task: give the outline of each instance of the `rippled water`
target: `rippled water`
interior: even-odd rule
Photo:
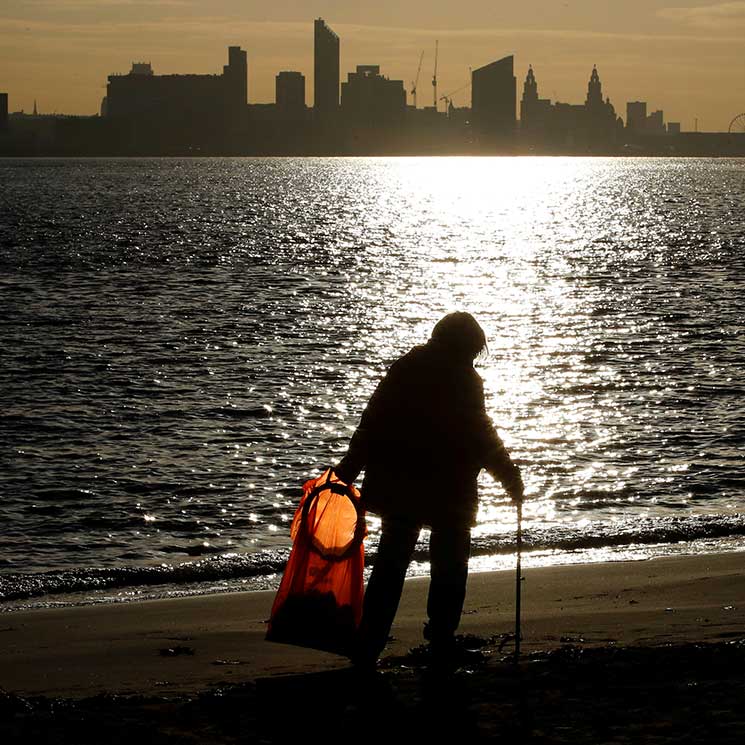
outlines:
[[[745,161],[691,159],[427,158],[406,159],[0,160],[0,403],[0,599],[91,587],[264,578],[281,569],[289,547],[288,526],[303,480],[339,458],[375,383],[394,358],[425,339],[437,318],[453,309],[470,309],[486,329],[491,354],[480,364],[490,412],[524,471],[531,500],[525,511],[527,544],[543,561],[593,560],[615,549],[627,556],[684,541],[694,550],[740,544],[745,530],[743,309]],[[498,486],[484,475],[474,566],[514,550],[514,513]],[[371,521],[370,553],[374,555],[377,522]]]

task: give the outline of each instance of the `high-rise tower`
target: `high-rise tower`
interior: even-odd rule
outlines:
[[[242,108],[246,106],[248,101],[247,74],[247,53],[238,46],[230,46],[228,49],[228,64],[223,67],[223,74],[229,97],[230,105],[237,108]]]
[[[6,130],[8,126],[8,94],[4,92],[0,94],[0,131]]]
[[[340,41],[338,35],[320,18],[314,21],[314,109],[316,113],[325,115],[337,113],[339,106],[340,65]]]
[[[381,75],[379,65],[358,65],[356,71],[348,74],[348,80],[341,85],[341,111],[346,121],[355,125],[365,127],[400,127],[403,123],[406,111],[406,94],[402,80],[391,80]]]
[[[516,121],[516,79],[514,75],[514,59],[511,55],[472,71],[472,119],[480,134],[488,136],[495,135],[510,135],[514,133]]]
[[[276,106],[282,113],[287,114],[292,113],[296,114],[305,110],[305,77],[300,72],[294,71],[281,71],[276,77]]]
[[[626,126],[629,131],[641,132],[646,128],[647,112],[647,102],[633,101],[635,102],[627,102],[627,113]]]

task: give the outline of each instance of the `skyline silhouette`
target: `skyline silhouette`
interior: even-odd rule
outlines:
[[[384,0],[372,8],[345,7],[326,0],[300,8],[298,3],[280,0],[262,11],[233,0],[220,0],[210,6],[209,18],[197,2],[87,4],[75,1],[42,4],[8,0],[0,29],[0,65],[5,73],[0,89],[9,93],[12,111],[30,111],[36,98],[42,111],[89,115],[98,110],[105,76],[115,71],[124,72],[134,58],[150,61],[159,74],[214,72],[215,59],[230,44],[239,44],[249,53],[249,99],[253,104],[274,102],[276,73],[296,69],[307,77],[307,105],[314,105],[313,38],[306,33],[310,18],[323,16],[341,38],[341,75],[361,65],[379,64],[391,79],[403,79],[408,95],[423,51],[421,102],[429,102],[435,43],[439,39],[439,87],[442,94],[461,89],[468,81],[470,71],[508,54],[515,54],[520,78],[530,63],[540,74],[545,97],[561,101],[576,101],[577,82],[596,63],[620,113],[627,101],[647,101],[651,109],[661,109],[689,130],[714,131],[726,131],[729,121],[745,107],[737,98],[738,80],[745,80],[745,62],[737,51],[745,23],[745,3],[680,3],[632,0],[622,8],[602,7],[584,0],[559,4],[536,0],[529,9],[513,4],[495,9],[480,1],[453,8],[442,2],[413,2],[401,7]],[[467,90],[454,98],[456,107],[467,104]]]
[[[593,64],[584,103],[567,103],[540,97],[535,71],[530,64],[519,97],[514,55],[508,55],[470,71],[470,82],[456,91],[439,96],[436,45],[431,106],[417,107],[416,93],[424,54],[409,93],[414,104],[408,104],[405,83],[382,74],[380,65],[359,65],[342,80],[340,60],[341,38],[322,18],[313,20],[314,70],[313,82],[315,106],[305,104],[306,77],[299,71],[282,70],[275,76],[275,103],[251,104],[248,85],[249,62],[246,50],[230,45],[222,74],[156,74],[151,62],[134,61],[128,73],[110,73],[99,114],[92,116],[62,116],[39,113],[35,98],[33,114],[8,113],[8,94],[0,94],[0,155],[174,155],[487,155],[491,154],[656,155],[744,155],[743,132],[734,136],[682,131],[679,121],[666,123],[662,109],[647,113],[647,101],[629,101],[626,105],[627,125],[605,92],[598,68]],[[470,93],[471,106],[455,106],[455,93]]]

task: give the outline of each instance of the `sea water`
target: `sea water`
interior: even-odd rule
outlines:
[[[436,320],[454,309],[470,310],[486,330],[490,353],[476,365],[485,385],[488,410],[523,473],[529,498],[524,510],[525,563],[547,564],[740,549],[745,545],[743,276],[745,272],[745,159],[484,158],[0,160],[0,598],[6,607],[275,586],[290,549],[289,526],[303,482],[340,458],[369,396],[392,360],[427,338]],[[471,564],[476,571],[512,565],[515,547],[515,510],[500,487],[484,474]],[[426,532],[410,571],[427,571]],[[366,551],[373,561],[380,523],[372,516]]]

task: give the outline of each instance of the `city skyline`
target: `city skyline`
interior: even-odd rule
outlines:
[[[422,49],[425,54],[419,86],[418,106],[431,105],[431,82],[435,40],[439,40],[438,88],[442,95],[466,86],[473,69],[513,53],[517,77],[522,81],[530,63],[540,76],[543,96],[560,101],[578,101],[589,70],[595,63],[602,71],[604,86],[622,114],[625,102],[643,100],[689,128],[722,132],[745,105],[737,96],[745,81],[745,62],[737,51],[745,25],[745,2],[719,3],[629,0],[621,10],[610,3],[534,1],[530,11],[512,6],[494,9],[484,2],[469,2],[449,11],[444,2],[411,2],[404,8],[383,0],[374,9],[352,8],[327,0],[311,4],[278,0],[270,10],[257,10],[258,4],[222,0],[209,4],[180,0],[144,4],[135,0],[28,2],[9,0],[0,23],[0,69],[4,70],[2,89],[9,92],[12,110],[31,110],[35,98],[42,113],[92,114],[99,108],[107,75],[128,70],[132,60],[150,61],[157,74],[218,72],[213,63],[227,45],[238,44],[248,51],[249,100],[254,103],[274,102],[277,72],[299,70],[307,79],[307,105],[313,105],[313,36],[307,32],[314,19],[322,15],[341,38],[341,77],[361,65],[378,64],[391,79],[402,79],[409,95]],[[456,106],[470,105],[470,91],[466,88],[453,97]]]

